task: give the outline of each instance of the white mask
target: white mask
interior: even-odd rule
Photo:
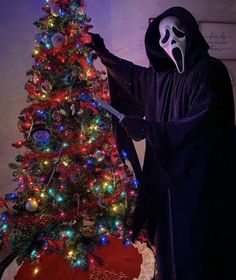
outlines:
[[[181,28],[180,22],[177,18],[173,16],[169,16],[161,20],[159,26],[160,38],[159,43],[160,45],[165,51],[175,64],[178,72],[183,74],[184,70],[185,59],[186,37],[183,28]]]

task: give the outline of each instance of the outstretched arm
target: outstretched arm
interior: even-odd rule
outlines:
[[[133,100],[137,103],[143,105],[146,97],[148,86],[152,83],[155,76],[154,72],[151,68],[147,68],[133,64],[132,62],[122,59],[109,52],[104,43],[103,38],[98,34],[89,33],[92,38],[92,43],[88,45],[94,50],[101,60],[102,63],[106,66],[109,73],[112,77]]]

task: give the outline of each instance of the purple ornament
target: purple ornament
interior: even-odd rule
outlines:
[[[54,33],[51,38],[52,44],[54,48],[58,48],[62,47],[65,42],[65,38],[61,33],[57,32],[58,33]]]

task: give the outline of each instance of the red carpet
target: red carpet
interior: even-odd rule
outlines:
[[[142,262],[142,256],[138,252],[138,250],[131,245],[127,248],[124,247],[121,240],[110,236],[110,244],[102,247],[96,252],[96,255],[102,258],[104,262],[104,266],[100,266],[97,264],[92,266],[90,270],[86,272],[82,271],[78,268],[74,269],[70,267],[70,263],[64,259],[64,256],[57,254],[47,255],[43,256],[42,261],[38,264],[31,264],[27,261],[22,265],[14,279],[17,280],[27,280],[31,279],[40,280],[55,280],[53,279],[62,280],[110,280],[133,280],[133,278],[138,277],[140,272],[140,266]],[[35,274],[34,272],[36,267],[40,270]]]

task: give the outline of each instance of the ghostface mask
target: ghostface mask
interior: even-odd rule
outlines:
[[[159,26],[160,38],[159,43],[160,45],[172,60],[175,64],[178,72],[183,74],[185,67],[185,55],[186,41],[186,37],[183,29],[181,26],[180,22],[177,18],[173,16],[169,16],[161,20]]]

